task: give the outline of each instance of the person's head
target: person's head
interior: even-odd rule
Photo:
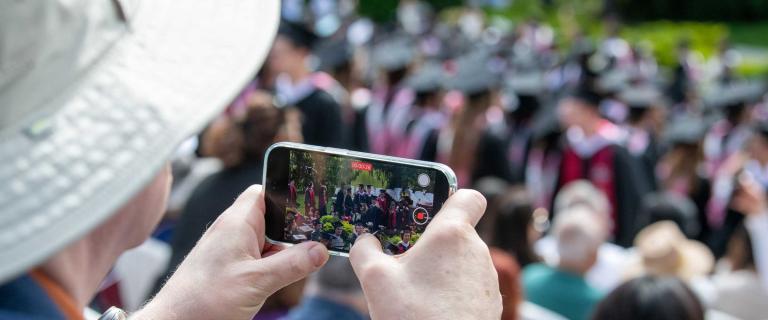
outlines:
[[[270,104],[251,104],[241,118],[230,116],[223,116],[212,123],[204,133],[202,139],[203,148],[208,154],[221,160],[225,167],[236,167],[243,164],[262,161],[267,148],[276,141],[279,132],[285,123],[285,116],[284,111]]]
[[[351,194],[352,190],[351,188],[347,188],[346,190],[346,194]]]
[[[372,185],[367,185],[367,190],[368,192],[372,192]]]
[[[308,189],[310,189],[314,188],[314,183],[310,181],[309,183],[308,181]]]
[[[760,123],[753,128],[753,133],[748,143],[747,149],[749,153],[752,158],[757,160],[763,164],[768,164],[768,123]]]
[[[287,22],[283,22],[280,27],[276,38],[270,53],[269,65],[270,71],[277,74],[286,72],[290,73],[298,68],[307,69],[307,59],[311,53],[311,49],[316,39],[315,35],[305,27],[298,24]]]
[[[410,231],[406,231],[402,233],[402,238],[401,236],[402,241],[406,243],[410,243],[411,241],[411,233]]]
[[[638,222],[642,227],[653,224],[660,221],[672,221],[677,225],[687,238],[694,238],[699,235],[701,228],[698,216],[698,210],[695,204],[687,197],[667,192],[663,193],[652,193],[647,195],[642,199]]]
[[[748,270],[755,271],[755,261],[753,248],[751,238],[743,223],[740,223],[732,235],[728,243],[725,257],[730,264],[731,269],[735,271],[738,270]]]
[[[306,295],[311,296],[318,296],[345,305],[354,309],[363,314],[368,314],[366,301],[359,281],[354,272],[348,259],[339,257],[332,256],[325,265],[310,278],[311,285],[307,287]]]
[[[593,266],[597,259],[598,249],[604,241],[604,236],[599,223],[596,219],[596,215],[584,205],[570,208],[556,217],[553,224],[553,235],[556,241],[559,258],[558,267],[563,270],[573,273],[583,275]]]
[[[514,187],[508,189],[495,204],[492,212],[495,213],[495,221],[489,221],[493,226],[492,234],[491,238],[492,244],[506,250],[515,256],[519,264],[523,267],[531,263],[538,262],[542,259],[534,252],[533,247],[534,242],[541,236],[534,226],[534,210],[530,194],[524,188],[518,187]]]
[[[359,184],[358,186],[358,190],[361,191],[364,189],[364,185],[363,184]]]
[[[360,235],[364,233],[364,229],[362,225],[358,224],[354,226],[355,230],[355,234]]]
[[[339,225],[335,227],[335,232],[334,230],[335,235],[340,236],[343,234],[343,227],[340,225]]]
[[[319,220],[317,220],[314,224],[314,229],[317,231],[322,231],[323,223]]]
[[[599,107],[602,100],[602,97],[594,91],[587,88],[581,88],[569,94],[559,102],[558,109],[558,114],[561,122],[566,127],[578,127],[584,130],[592,130],[601,118]]]
[[[557,216],[567,214],[571,208],[582,207],[592,213],[595,217],[591,219],[600,227],[599,231],[604,240],[608,238],[609,232],[611,228],[610,219],[611,204],[603,192],[595,187],[592,183],[586,180],[578,180],[565,185],[556,196],[554,202],[554,215]]]
[[[598,304],[593,315],[592,320],[636,320],[644,319],[667,320],[703,320],[705,311],[701,302],[690,288],[680,279],[673,277],[663,277],[645,276],[628,281],[615,289]]]

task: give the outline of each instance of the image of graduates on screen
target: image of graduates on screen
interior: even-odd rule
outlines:
[[[329,250],[348,252],[358,236],[367,233],[373,234],[381,241],[384,251],[390,254],[402,254],[414,245],[428,223],[434,216],[434,174],[432,170],[375,161],[353,159],[312,152],[293,150],[290,155],[289,182],[287,186],[285,239],[294,243],[311,240],[325,244]]]

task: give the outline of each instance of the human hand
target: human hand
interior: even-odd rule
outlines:
[[[488,248],[475,231],[474,226],[483,215],[486,205],[485,199],[475,191],[461,190],[450,197],[419,239],[416,245],[402,255],[390,256],[384,254],[380,243],[374,236],[367,234],[358,238],[350,253],[351,263],[363,287],[372,319],[500,319],[502,307],[496,271],[493,266]]]
[[[735,210],[747,215],[756,215],[768,210],[768,202],[766,198],[766,192],[764,188],[750,176],[746,175],[742,175],[739,179],[739,187],[735,193],[730,206]]]
[[[308,242],[286,248],[265,242],[264,223],[265,202],[261,186],[253,185],[241,194],[235,201],[209,228],[155,298],[142,310],[131,318],[144,319],[251,319],[268,297],[278,290],[305,277],[322,266],[328,259],[328,253],[324,246],[316,242]]]

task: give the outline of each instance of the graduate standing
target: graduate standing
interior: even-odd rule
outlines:
[[[307,61],[316,37],[313,33],[301,25],[287,22],[283,22],[279,29],[278,35],[273,46],[269,63],[272,72],[278,74],[275,84],[276,96],[281,104],[295,106],[302,112],[302,133],[306,144],[325,146],[341,147],[343,143],[344,122],[342,121],[341,108],[339,103],[318,81],[324,77],[315,77],[308,67]]]
[[[405,85],[411,89],[415,95],[413,104],[409,109],[409,113],[404,121],[404,139],[396,143],[395,155],[397,156],[415,159],[423,159],[425,146],[429,137],[437,132],[446,124],[448,119],[442,110],[443,84],[443,79],[445,75],[442,64],[436,61],[431,61],[422,65],[405,81]]]
[[[602,117],[599,111],[601,97],[585,86],[581,86],[578,90],[561,100],[558,111],[562,122],[567,128],[564,147],[557,185],[558,190],[570,182],[582,179],[589,180],[606,195],[610,202],[613,228],[613,241],[622,246],[630,246],[636,232],[637,211],[641,199],[650,189],[637,166],[621,143],[624,138],[622,130]]]

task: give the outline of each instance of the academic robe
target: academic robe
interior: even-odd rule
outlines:
[[[291,206],[295,206],[296,205],[297,195],[297,190],[295,186],[296,185],[289,185],[289,203]]]
[[[310,208],[314,208],[315,206],[315,198],[314,189],[308,187],[305,191],[304,203],[305,209],[305,214],[309,214]]]
[[[343,131],[344,125],[341,114],[341,107],[330,94],[320,89],[317,89],[296,103],[296,107],[300,110],[303,116],[302,123],[302,134],[304,139],[304,143],[314,145],[334,147],[343,147]]]
[[[334,210],[337,214],[341,215],[343,214],[344,206],[344,198],[345,194],[343,190],[340,190],[336,195],[334,206]]]
[[[559,175],[555,194],[564,186],[571,182],[582,179],[590,180],[598,189],[604,192],[610,203],[611,207],[610,215],[613,221],[613,240],[616,244],[626,247],[631,246],[638,227],[638,210],[643,197],[650,191],[650,187],[646,185],[639,169],[625,148],[615,144],[610,144],[601,148],[590,156],[584,157],[579,155],[570,147],[566,147],[563,153],[559,171]]]
[[[482,178],[490,176],[502,179],[512,184],[517,184],[525,182],[525,169],[527,166],[528,156],[531,146],[531,130],[526,126],[508,126],[496,125],[485,130],[480,140],[477,153],[478,159],[476,163],[483,165],[476,165],[473,171],[473,181],[477,181]]]
[[[642,177],[647,185],[654,191],[658,189],[656,178],[656,166],[663,153],[656,139],[646,130],[634,128],[628,128],[627,149],[638,167],[642,172]]]

